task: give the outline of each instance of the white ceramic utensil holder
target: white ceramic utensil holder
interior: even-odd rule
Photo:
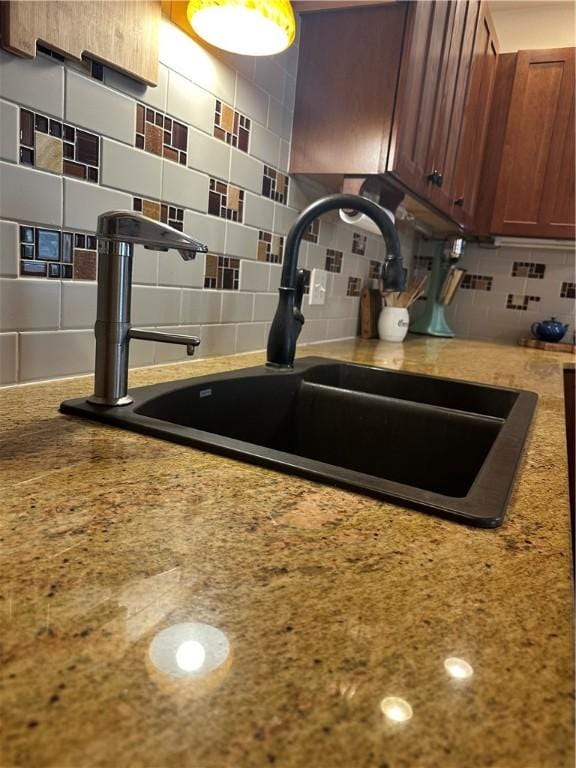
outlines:
[[[395,307],[383,307],[379,316],[378,327],[379,339],[391,342],[401,342],[405,339],[409,326],[409,314],[407,308]]]

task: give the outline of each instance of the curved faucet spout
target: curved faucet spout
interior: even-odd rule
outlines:
[[[269,335],[267,349],[267,365],[282,368],[293,368],[297,338],[304,322],[300,307],[302,296],[302,276],[298,276],[298,254],[301,241],[312,221],[327,211],[340,209],[353,210],[365,214],[378,226],[387,245],[387,253],[382,269],[382,283],[385,291],[402,291],[405,286],[405,271],[403,266],[399,238],[395,226],[384,209],[369,199],[349,194],[334,194],[314,202],[303,211],[293,224],[287,237],[279,294],[279,302]]]

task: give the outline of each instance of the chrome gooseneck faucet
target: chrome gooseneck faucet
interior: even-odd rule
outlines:
[[[270,330],[267,347],[267,366],[289,369],[293,367],[297,340],[304,321],[301,309],[304,287],[304,272],[297,269],[299,248],[302,239],[312,221],[325,212],[337,209],[353,210],[364,214],[374,221],[380,230],[387,246],[387,254],[382,267],[381,279],[384,290],[389,292],[402,291],[405,286],[405,272],[403,265],[398,234],[394,225],[386,211],[376,203],[366,198],[350,194],[334,194],[314,202],[303,211],[293,224],[287,237],[279,294],[279,302]]]
[[[103,406],[120,406],[130,404],[133,400],[127,393],[129,342],[131,338],[185,345],[190,356],[201,342],[197,337],[143,330],[132,328],[130,322],[133,253],[135,243],[150,249],[165,251],[171,248],[178,250],[184,260],[194,259],[197,252],[207,252],[207,246],[171,227],[139,214],[126,211],[112,211],[99,215],[97,224],[98,252],[97,305],[97,318],[95,326],[96,346],[94,394],[87,400],[92,404]]]

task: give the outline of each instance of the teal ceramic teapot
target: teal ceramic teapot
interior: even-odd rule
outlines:
[[[568,328],[568,324],[564,324],[552,317],[548,320],[533,323],[530,330],[532,334],[535,338],[545,342],[559,342],[564,336]]]

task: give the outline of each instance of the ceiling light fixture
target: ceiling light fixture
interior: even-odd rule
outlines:
[[[187,18],[193,30],[208,43],[224,50],[245,55],[262,56],[272,55],[283,51],[293,43],[295,36],[295,17],[289,0],[190,0],[187,7]]]

